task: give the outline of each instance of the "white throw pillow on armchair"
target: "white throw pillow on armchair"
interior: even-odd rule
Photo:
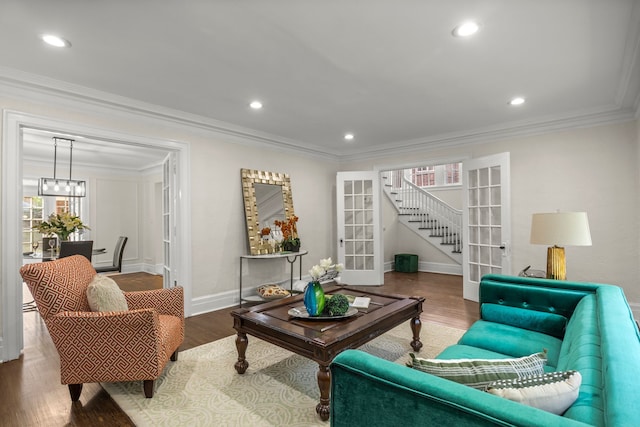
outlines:
[[[90,283],[87,289],[87,298],[92,311],[97,312],[107,312],[128,311],[128,305],[122,291],[114,280],[104,275],[96,274]]]

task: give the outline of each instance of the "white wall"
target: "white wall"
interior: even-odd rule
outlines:
[[[335,180],[336,166],[326,161],[261,148],[242,145],[220,139],[211,139],[199,141],[192,139],[192,192],[193,206],[192,213],[193,283],[199,287],[194,289],[194,296],[205,296],[212,293],[237,289],[239,281],[239,255],[248,252],[243,200],[241,191],[240,168],[247,168],[290,174],[295,215],[299,216],[298,229],[303,248],[310,253],[303,258],[303,275],[322,258],[335,255],[335,201]],[[273,261],[249,261],[249,272],[245,271],[244,286],[276,281],[289,276],[288,264],[283,260]]]
[[[248,252],[243,202],[241,192],[240,168],[248,168],[286,173],[290,174],[295,212],[300,218],[298,226],[303,248],[310,252],[303,259],[303,275],[322,258],[335,255],[335,178],[337,163],[324,158],[292,153],[274,148],[266,149],[261,143],[195,127],[183,125],[92,105],[77,104],[66,100],[43,96],[37,100],[6,96],[0,99],[0,108],[81,124],[85,126],[145,137],[186,142],[190,144],[192,196],[191,216],[192,238],[192,297],[200,309],[207,310],[218,307],[221,296],[231,295],[235,298],[239,283],[239,255]],[[251,262],[245,277],[245,287],[289,278],[289,266],[284,259],[268,263],[261,261]],[[157,197],[148,197],[150,186],[156,185],[152,181],[146,182],[137,181],[135,189],[124,190],[128,193],[125,203],[117,202],[117,209],[127,208],[137,196],[139,213],[149,213],[149,206],[157,207]],[[157,224],[148,224],[148,231],[141,227],[131,231],[144,241],[159,230]],[[161,255],[161,249],[137,254],[141,261]],[[124,224],[122,219],[113,219],[113,233],[118,234]],[[94,207],[105,210],[101,217],[109,218],[110,203]],[[115,199],[111,207],[116,208]],[[114,180],[119,177],[107,177]]]
[[[469,157],[474,158],[507,151],[511,153],[512,253],[513,275],[527,265],[544,270],[546,265],[546,247],[529,244],[531,215],[536,212],[571,211],[587,211],[594,245],[590,247],[566,247],[567,275],[570,280],[587,281],[615,284],[623,287],[631,303],[640,304],[640,289],[638,267],[640,256],[639,193],[640,179],[638,175],[640,136],[638,120],[632,122],[578,129],[449,148],[430,150],[427,146],[422,152],[368,160],[345,162],[340,168],[347,170],[369,170],[387,165],[414,163],[435,158]]]
[[[638,219],[638,174],[640,135],[637,123],[633,122],[455,147],[394,156],[382,159],[347,162],[341,165],[322,158],[269,149],[249,138],[240,138],[204,129],[93,105],[89,106],[46,96],[25,98],[4,96],[0,101],[0,107],[145,137],[188,142],[191,146],[192,220],[192,294],[198,306],[207,309],[215,308],[220,295],[232,295],[237,290],[239,278],[239,255],[247,251],[243,205],[240,188],[240,168],[252,168],[290,174],[296,215],[300,217],[299,228],[303,248],[310,252],[303,260],[303,274],[322,257],[335,256],[335,173],[339,170],[371,170],[373,166],[413,163],[423,159],[477,157],[507,151],[511,152],[512,187],[513,265],[515,270],[530,264],[537,268],[545,266],[546,249],[528,243],[531,213],[562,209],[588,211],[594,245],[586,248],[567,248],[569,279],[611,283],[623,286],[630,300],[640,303],[640,289],[637,282],[640,239]],[[288,265],[283,261],[276,266],[259,261],[249,266],[245,280],[247,286],[281,279],[288,276]]]

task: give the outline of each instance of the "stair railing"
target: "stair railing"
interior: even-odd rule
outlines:
[[[442,243],[453,245],[453,252],[460,252],[462,248],[462,211],[452,207],[437,197],[412,183],[410,179],[410,170],[395,170],[386,173],[386,183],[390,191],[399,202],[396,204],[399,214],[409,216],[409,222],[419,222],[419,228],[431,230],[430,235],[442,237]]]

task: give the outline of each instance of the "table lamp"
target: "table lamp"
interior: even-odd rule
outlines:
[[[586,212],[557,212],[555,213],[537,213],[532,215],[532,221],[530,241],[533,244],[538,244],[553,245],[548,248],[547,255],[547,262],[546,277],[551,279],[562,280],[566,280],[566,264],[564,246],[591,246],[592,243],[588,221]]]

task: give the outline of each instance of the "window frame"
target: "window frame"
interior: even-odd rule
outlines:
[[[453,163],[440,164],[427,166],[415,167],[410,169],[410,179],[413,184],[421,188],[428,188],[430,189],[446,187],[458,187],[462,186],[462,162],[451,162]],[[456,182],[449,182],[452,177],[458,178]],[[426,181],[425,185],[425,177],[429,177]]]
[[[27,229],[24,225],[25,218],[24,211],[24,204],[26,199],[32,200],[38,198],[42,200],[42,219],[30,219],[31,228],[38,221],[45,221],[51,213],[60,213],[67,209],[73,214],[81,218],[84,223],[88,222],[84,217],[86,214],[86,201],[87,197],[79,198],[75,197],[53,196],[37,196],[37,187],[23,181],[23,218],[22,241],[21,247],[23,252],[31,252],[33,249],[32,245],[35,237],[39,243],[42,241],[43,235],[35,230]],[[80,240],[80,232],[76,232],[70,235],[71,240]],[[82,230],[82,233],[91,232],[88,230]],[[29,240],[24,238],[28,235]],[[85,239],[87,238],[85,233]]]

